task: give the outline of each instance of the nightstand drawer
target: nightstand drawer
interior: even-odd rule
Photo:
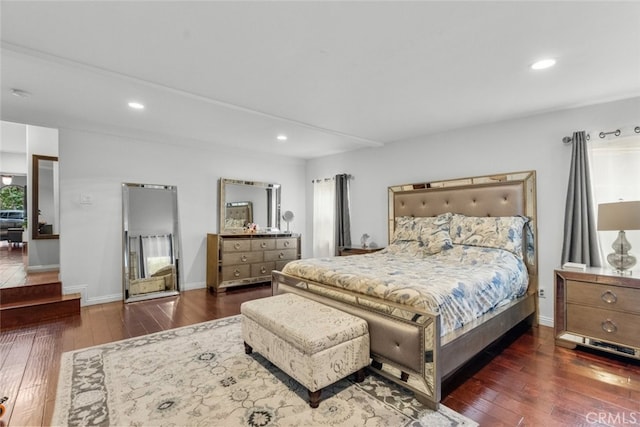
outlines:
[[[587,305],[608,310],[624,311],[636,314],[640,314],[640,293],[637,289],[584,282],[568,280],[566,289],[567,295],[567,302]]]
[[[566,323],[566,331],[575,333],[586,336],[603,340],[636,347],[640,345],[640,316],[631,314],[580,305],[571,304],[567,304]]]

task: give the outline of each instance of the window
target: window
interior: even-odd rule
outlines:
[[[640,150],[640,135],[634,135],[607,140],[598,139],[590,142],[589,147],[592,188],[596,204],[614,202],[623,200],[628,201],[640,200]],[[611,246],[618,233],[614,231],[598,231],[601,248],[604,260],[607,254],[612,252]],[[637,255],[640,251],[640,230],[626,231],[627,237],[632,246],[631,252]]]
[[[335,255],[335,200],[336,196],[335,181],[332,179],[314,180],[313,193],[313,257],[328,257]]]

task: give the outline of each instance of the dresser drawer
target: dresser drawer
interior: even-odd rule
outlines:
[[[268,250],[272,250],[276,249],[276,241],[273,239],[253,239],[251,242],[251,250],[253,251]]]
[[[615,286],[568,280],[566,291],[567,302],[587,305],[604,309],[609,310],[625,311],[631,313],[640,314],[640,293],[637,289]]]
[[[251,241],[248,239],[224,239],[222,243],[222,252],[247,252],[251,250]]]
[[[254,276],[270,276],[273,269],[274,271],[275,267],[275,262],[264,262],[266,263],[252,264],[251,267],[251,275]]]
[[[264,261],[292,260],[297,258],[297,249],[282,249],[284,250],[268,251],[264,251]]]
[[[230,253],[222,253],[222,265],[243,264],[249,264],[263,261],[263,252],[234,252]]]
[[[278,238],[276,241],[276,248],[279,249],[296,249],[297,247],[297,241],[299,241],[295,238]]]
[[[248,264],[246,265],[240,265],[222,266],[222,272],[221,276],[223,281],[237,280],[244,279],[251,277],[250,272],[252,267]]]
[[[568,303],[566,317],[566,331],[590,337],[621,344],[636,347],[640,347],[640,316],[632,314]]]

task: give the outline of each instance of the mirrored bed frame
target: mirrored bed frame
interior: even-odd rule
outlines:
[[[371,369],[413,391],[418,401],[436,410],[441,399],[441,381],[454,373],[475,355],[521,322],[537,323],[537,293],[538,287],[537,268],[536,193],[535,170],[495,175],[394,186],[388,188],[389,201],[388,212],[389,239],[393,236],[396,216],[428,217],[450,212],[473,216],[507,216],[522,215],[529,218],[529,233],[525,234],[525,260],[529,276],[528,292],[522,297],[489,312],[472,322],[441,337],[439,314],[406,306],[303,279],[277,271],[272,272],[273,295],[285,292],[296,293],[335,307],[367,320],[371,339]]]

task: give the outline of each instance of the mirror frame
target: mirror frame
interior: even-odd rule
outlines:
[[[53,156],[35,155],[32,155],[32,200],[31,207],[32,205],[31,218],[29,221],[29,225],[31,228],[31,238],[34,240],[59,239],[59,233],[53,234],[41,234],[39,231],[39,199],[40,193],[39,182],[40,178],[39,169],[40,161],[49,161],[58,162],[58,157]],[[59,211],[57,214],[59,221]]]
[[[219,183],[218,201],[219,213],[219,234],[237,234],[244,233],[245,229],[227,229],[225,225],[227,200],[226,202],[227,185],[244,185],[266,190],[273,189],[273,195],[270,206],[268,206],[267,219],[267,226],[261,229],[258,233],[276,233],[280,232],[281,189],[281,184],[241,180],[225,178],[220,178]]]

